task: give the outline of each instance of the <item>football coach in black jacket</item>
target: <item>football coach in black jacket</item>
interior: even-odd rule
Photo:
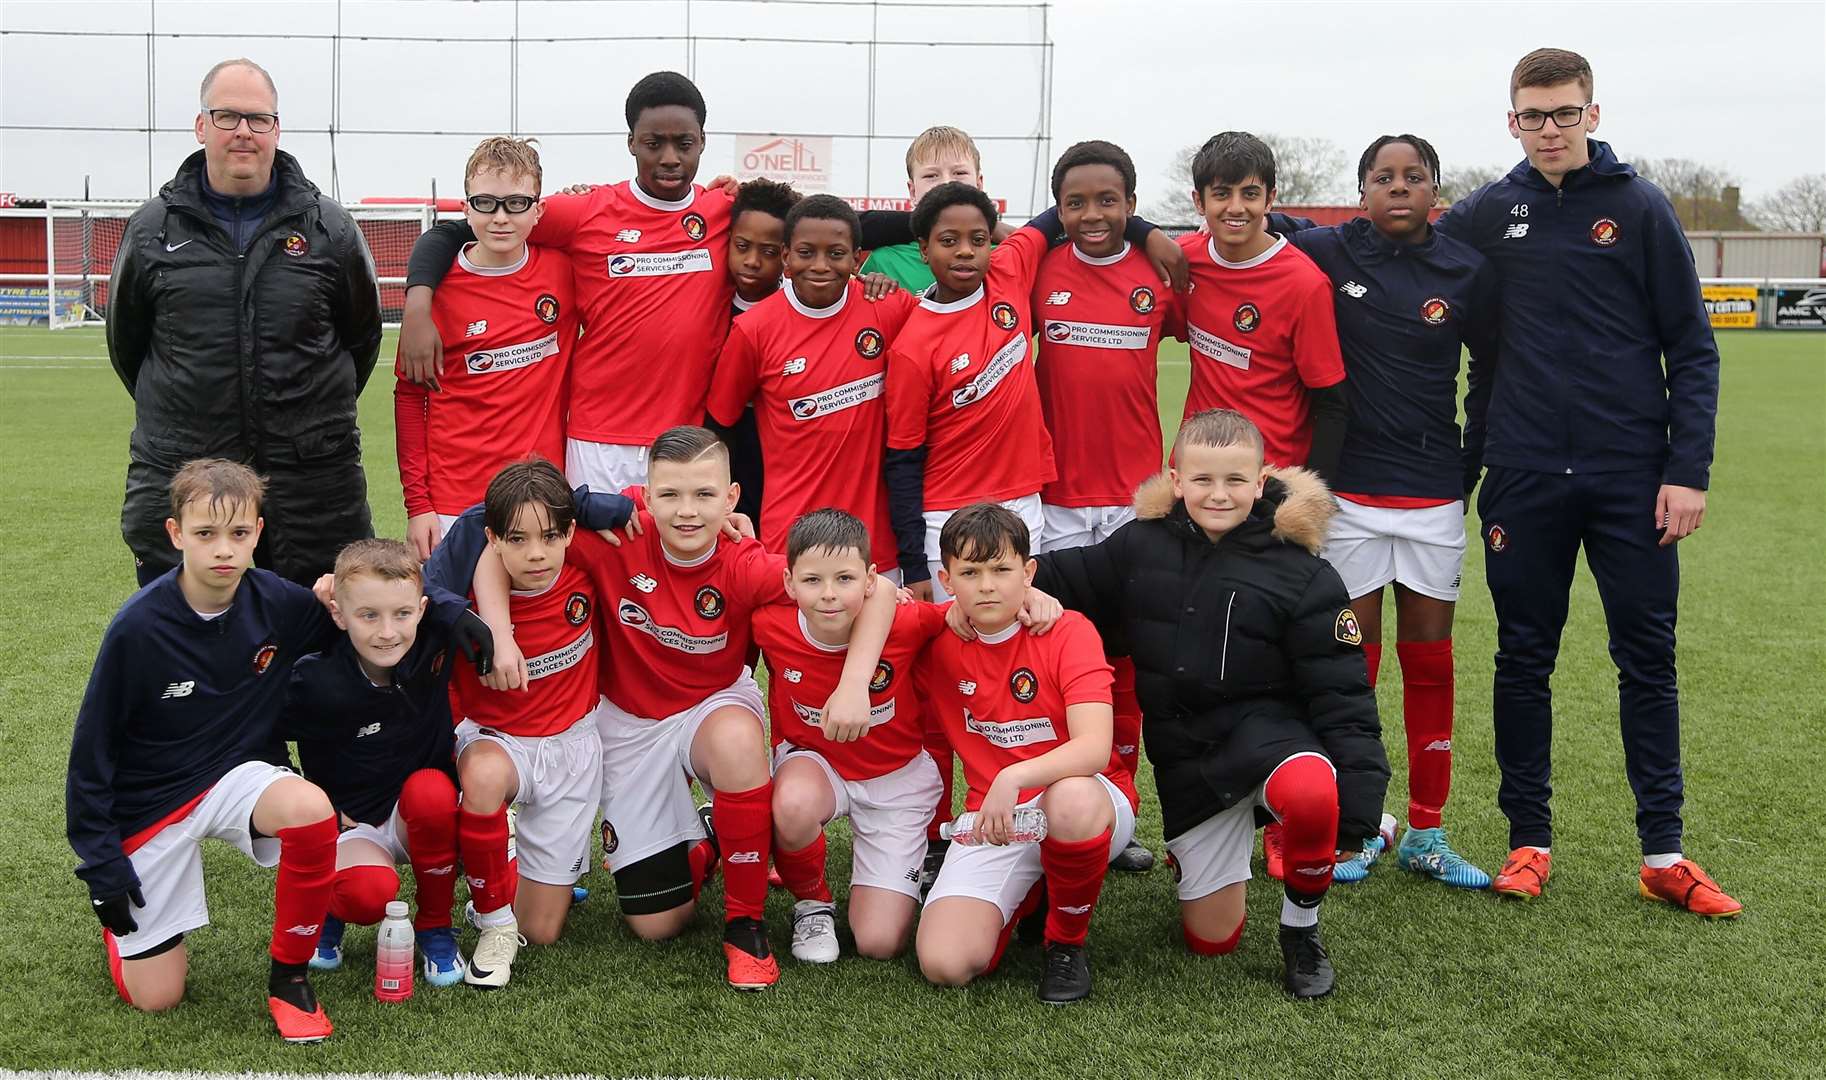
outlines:
[[[112,364],[136,403],[121,527],[143,585],[178,563],[165,531],[170,477],[186,460],[216,455],[246,463],[268,478],[265,526],[255,563],[305,585],[330,569],[342,544],[372,534],[356,417],[356,400],[376,364],[382,330],[374,265],[354,219],[305,178],[296,159],[278,150],[277,92],[266,72],[248,59],[218,63],[204,78],[195,135],[202,146],[130,221],[115,260],[107,310],[107,339]]]

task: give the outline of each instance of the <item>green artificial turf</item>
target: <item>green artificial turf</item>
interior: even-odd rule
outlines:
[[[0,571],[0,808],[9,824],[0,855],[7,918],[0,932],[0,1068],[579,1073],[765,1076],[1595,1076],[1736,1077],[1822,1075],[1821,895],[1811,858],[1822,850],[1822,739],[1826,722],[1826,336],[1726,332],[1717,460],[1705,529],[1684,544],[1680,647],[1689,852],[1748,907],[1739,921],[1713,924],[1636,897],[1638,850],[1617,732],[1615,680],[1591,578],[1580,572],[1556,680],[1555,873],[1546,897],[1531,904],[1451,891],[1382,864],[1365,884],[1334,889],[1323,913],[1340,989],[1330,1000],[1297,1006],[1281,994],[1274,931],[1280,887],[1257,881],[1240,952],[1225,959],[1194,959],[1181,947],[1169,871],[1110,878],[1091,935],[1097,989],[1090,1002],[1059,1010],[1036,1003],[1037,952],[1016,948],[1003,970],[964,992],[929,988],[911,961],[807,967],[784,959],[781,985],[761,995],[726,990],[715,919],[704,919],[678,942],[643,945],[620,927],[609,877],[598,869],[561,945],[525,950],[505,991],[426,990],[402,1006],[372,999],[372,929],[351,929],[346,969],[314,980],[338,1028],[323,1046],[289,1049],[274,1038],[262,1003],[273,879],[221,844],[206,846],[212,927],[191,935],[190,999],[169,1015],[140,1016],[116,1000],[104,970],[99,932],[63,836],[63,776],[74,715],[100,635],[134,581],[117,526],[132,405],[107,364],[100,332],[0,329],[0,496],[11,554]],[[1468,555],[1456,637],[1459,675],[1456,774],[1447,820],[1459,851],[1493,871],[1506,850],[1488,722],[1493,623],[1477,546]],[[376,528],[404,530],[393,451],[391,381],[383,368],[361,403]],[[1381,683],[1395,812],[1406,796],[1398,669],[1390,657]],[[1170,434],[1187,379],[1183,345],[1163,349],[1162,397]],[[1144,769],[1141,840],[1160,851],[1160,821]],[[786,954],[788,899],[776,891],[768,904],[777,952]],[[834,829],[832,881],[847,880],[848,833]]]

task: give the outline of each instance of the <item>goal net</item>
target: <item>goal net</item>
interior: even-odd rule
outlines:
[[[138,204],[125,202],[51,202],[46,205],[47,276],[49,325],[54,329],[103,325],[107,317],[109,280],[126,226]],[[348,206],[372,254],[379,283],[383,323],[396,327],[402,317],[407,266],[414,242],[436,217],[428,206]]]

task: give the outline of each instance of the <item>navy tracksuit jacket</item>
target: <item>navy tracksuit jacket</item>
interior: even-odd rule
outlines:
[[[1664,193],[1616,159],[1608,144],[1590,139],[1591,162],[1552,185],[1526,162],[1453,206],[1437,227],[1480,251],[1497,268],[1503,300],[1492,392],[1468,402],[1466,441],[1482,441],[1487,472],[1479,498],[1487,576],[1499,624],[1494,686],[1495,745],[1502,774],[1498,802],[1511,823],[1511,846],[1550,844],[1551,674],[1555,665],[1577,553],[1583,546],[1598,586],[1610,628],[1610,654],[1619,671],[1619,703],[1627,772],[1638,802],[1637,827],[1644,854],[1680,851],[1682,790],[1674,648],[1678,583],[1676,547],[1661,547],[1653,510],[1662,483],[1706,489],[1713,452],[1719,360],[1683,229]]]

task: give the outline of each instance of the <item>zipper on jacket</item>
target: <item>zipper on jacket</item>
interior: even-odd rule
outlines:
[[[1226,678],[1228,645],[1236,592],[1232,591],[1226,606],[1223,642],[1220,658],[1220,683]]]

